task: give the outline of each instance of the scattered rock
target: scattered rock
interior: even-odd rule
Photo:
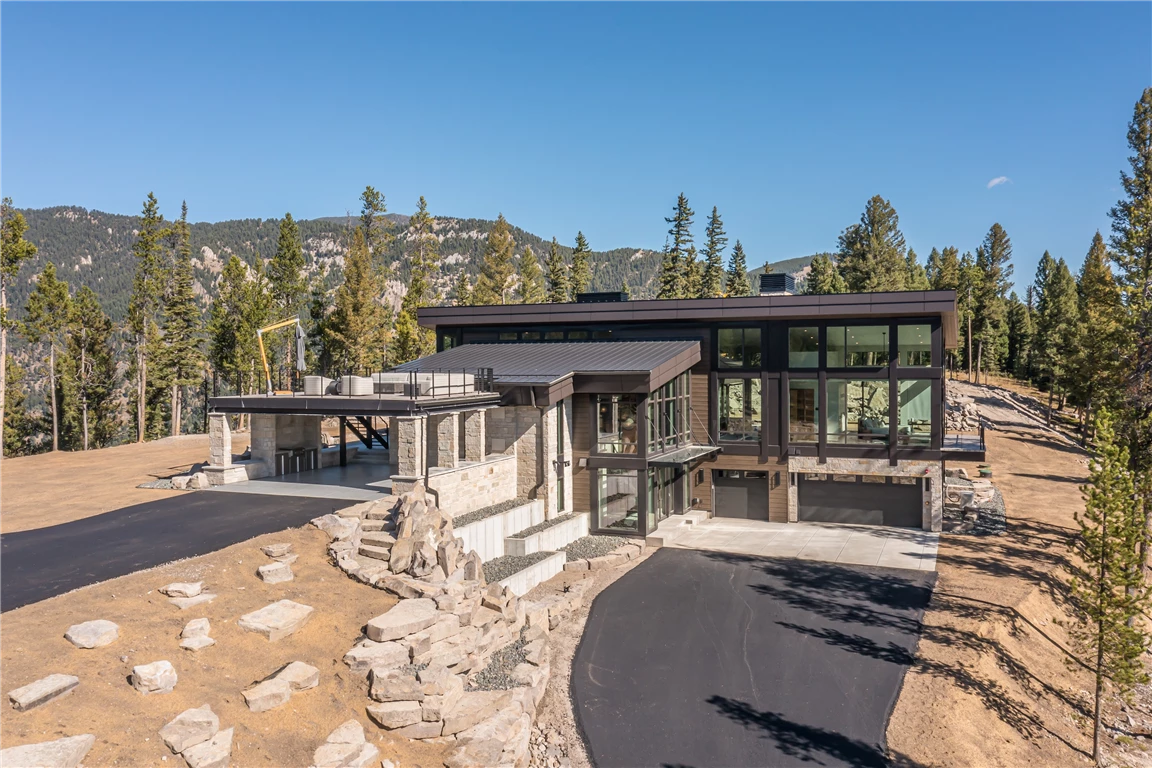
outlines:
[[[367,640],[354,647],[344,655],[343,660],[353,672],[366,676],[370,670],[377,668],[393,668],[408,663],[410,656],[409,649],[395,642],[387,642],[379,643]]]
[[[199,618],[191,621],[186,624],[181,633],[181,638],[188,638],[202,636],[207,636],[210,632],[210,621],[206,618]]]
[[[195,597],[201,594],[203,586],[203,581],[192,583],[172,583],[160,588],[159,592],[169,597],[188,598]]]
[[[298,554],[288,554],[272,558],[276,561],[290,565],[294,563],[298,560]]]
[[[165,744],[175,753],[182,753],[188,748],[211,739],[219,731],[219,718],[211,709],[209,705],[205,704],[199,708],[187,709],[162,728],[159,733]]]
[[[163,693],[171,693],[177,682],[177,674],[170,662],[165,659],[147,664],[134,666],[131,676],[132,686],[144,694]]]
[[[260,548],[262,552],[269,557],[276,558],[287,555],[292,551],[292,543],[278,543],[267,545]]]
[[[180,648],[185,650],[196,651],[212,646],[216,644],[216,640],[205,635],[199,635],[183,639],[180,644]]]
[[[317,686],[319,682],[319,673],[317,668],[300,661],[293,661],[275,675],[275,679],[287,681],[293,691],[307,690]]]
[[[288,600],[280,600],[254,612],[242,616],[237,624],[244,629],[263,634],[268,640],[274,642],[290,635],[305,625],[315,610],[311,607]]]
[[[370,696],[373,700],[381,702],[404,701],[422,701],[424,697],[421,684],[414,675],[395,669],[378,668],[371,671],[370,676]]]
[[[436,622],[440,615],[433,600],[425,598],[403,600],[383,614],[369,621],[366,628],[366,634],[373,641],[382,642],[401,638],[424,629]]]
[[[189,768],[227,768],[230,760],[234,728],[230,728],[219,732],[209,740],[195,745],[187,749],[182,755],[188,764]]]
[[[326,533],[333,540],[344,540],[350,538],[357,531],[358,523],[357,519],[346,518],[333,514],[329,514],[313,519],[310,523]]]
[[[9,692],[8,697],[14,709],[21,712],[29,710],[71,692],[79,683],[79,678],[71,675],[54,674],[29,684],[13,690]],[[1,762],[0,765],[9,765]]]
[[[254,712],[264,712],[287,703],[292,694],[292,687],[289,681],[276,678],[270,678],[242,692],[242,694],[249,709]]]
[[[369,706],[367,710],[370,717],[381,726],[390,730],[417,723],[422,722],[422,712],[420,703],[413,701],[392,701]]]
[[[118,638],[119,626],[109,620],[93,620],[70,626],[64,637],[75,646],[80,648],[89,649],[100,647],[110,644]]]
[[[190,608],[210,602],[216,598],[216,595],[212,593],[203,593],[193,597],[184,598],[178,597],[169,598],[169,602],[182,610],[186,610]]]
[[[288,563],[280,562],[269,563],[258,567],[258,574],[261,580],[267,583],[272,584],[281,583],[293,580],[294,576],[291,568]]]
[[[192,479],[190,475],[178,475],[171,478],[172,485],[174,489],[183,490],[187,490]]]
[[[206,489],[210,488],[211,484],[206,473],[202,472],[197,472],[191,476],[186,488],[195,489]]]
[[[88,734],[45,742],[9,747],[0,751],[0,764],[6,768],[77,768],[95,742],[95,736]]]

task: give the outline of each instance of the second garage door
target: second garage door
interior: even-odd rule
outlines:
[[[799,476],[798,499],[798,517],[799,521],[849,523],[918,528],[922,527],[922,480],[917,478],[899,478],[864,476],[803,473]]]
[[[769,503],[768,499],[769,487],[767,472],[757,472],[733,470],[714,470],[713,480],[715,496],[715,505],[714,516],[721,517],[765,520],[769,520]]]

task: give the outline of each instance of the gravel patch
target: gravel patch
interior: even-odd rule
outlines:
[[[567,555],[567,561],[593,558],[609,554],[620,546],[642,540],[634,538],[603,535],[590,535],[576,540],[561,548]]]
[[[520,531],[507,538],[524,539],[531,535],[539,532],[572,519],[573,514],[567,514],[543,522]]]
[[[456,528],[480,521],[528,503],[531,500],[524,498],[520,498],[487,507],[453,518],[453,527]]]
[[[980,536],[998,536],[1006,533],[1006,506],[1001,492],[994,488],[991,500],[974,505],[968,509],[975,509],[976,519],[972,520],[965,517],[965,511],[954,505],[944,505],[942,532],[949,534]]]
[[[148,481],[137,486],[138,488],[155,489],[175,489],[171,479],[156,479],[158,480]]]
[[[553,551],[544,551],[521,556],[507,555],[482,563],[483,571],[486,582],[495,583],[553,555]]]
[[[488,665],[473,677],[466,689],[470,691],[478,691],[507,690],[522,685],[511,680],[511,674],[517,665],[526,662],[526,657],[524,649],[526,645],[521,636],[518,640],[496,651],[492,656]]]

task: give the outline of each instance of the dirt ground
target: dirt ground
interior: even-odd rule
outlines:
[[[382,754],[405,767],[442,765],[448,748],[389,737],[367,718],[367,682],[351,674],[340,659],[361,636],[362,625],[396,603],[392,596],[347,578],[325,560],[326,536],[310,526],[251,539],[218,552],[112,580],[3,614],[0,684],[4,693],[53,673],[76,674],[82,682],[72,693],[22,714],[6,707],[0,725],[0,741],[5,747],[87,733],[95,734],[97,741],[85,760],[87,766],[183,765],[180,758],[170,753],[157,734],[160,728],[183,710],[208,703],[220,718],[221,728],[235,727],[232,766],[309,766],[314,751],[337,726],[352,717],[360,721]],[[240,692],[295,659],[320,669],[320,686],[294,694],[288,704],[260,714],[248,711]],[[238,617],[285,597],[317,609],[305,628],[275,643],[237,626]],[[291,542],[300,559],[294,564],[295,581],[267,586],[256,577],[256,567],[270,561],[257,547],[274,542]],[[173,693],[144,696],[127,682],[134,665],[169,659],[179,674]],[[104,648],[78,650],[62,637],[71,624],[104,618],[120,625],[120,638]],[[205,580],[205,590],[218,594],[216,601],[181,612],[156,590],[173,581]],[[180,631],[189,620],[208,617],[215,645],[195,653],[179,649]]]
[[[188,472],[194,464],[208,463],[208,435],[189,435],[137,444],[130,444],[83,452],[56,452],[24,457],[5,458],[0,464],[0,534],[48,527],[180,493],[185,491],[137,488],[142,483]],[[246,450],[249,441],[247,433],[233,433],[233,451],[238,454]]]
[[[1008,512],[1008,532],[1000,537],[941,536],[938,559],[939,584],[924,618],[924,630],[916,662],[909,672],[889,726],[888,743],[898,764],[930,766],[964,766],[1081,765],[1090,763],[1090,676],[1068,651],[1066,583],[1069,577],[1069,547],[1076,530],[1073,514],[1083,506],[1079,486],[1087,477],[1086,454],[1014,410],[996,391],[958,385],[996,425],[987,432],[987,461],[994,469],[993,481],[1004,496]]]

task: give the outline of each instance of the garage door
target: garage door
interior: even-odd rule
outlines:
[[[798,499],[798,519],[802,521],[847,523],[922,528],[922,496],[921,479],[850,475],[812,474],[803,473],[799,476]]]
[[[713,470],[713,480],[715,499],[714,517],[720,517],[769,520],[768,494],[769,488],[767,472],[750,472],[727,470]]]

